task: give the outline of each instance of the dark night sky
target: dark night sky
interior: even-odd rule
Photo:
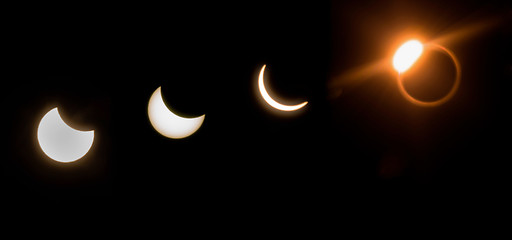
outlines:
[[[8,153],[1,163],[1,186],[15,199],[28,196],[59,201],[64,198],[121,199],[152,202],[171,202],[186,207],[192,205],[209,206],[291,208],[299,206],[323,206],[365,198],[371,205],[394,196],[431,196],[460,195],[498,192],[505,184],[509,142],[508,91],[512,74],[510,39],[511,4],[506,1],[479,3],[453,2],[449,4],[413,1],[366,1],[299,4],[280,4],[258,1],[234,6],[226,4],[77,6],[18,9],[19,13],[10,19],[4,38],[8,39],[2,101],[7,110],[4,116],[7,131]],[[330,83],[348,71],[388,57],[399,38],[410,32],[421,33],[425,39],[434,39],[461,28],[488,19],[498,19],[496,25],[473,35],[452,41],[446,45],[457,55],[462,67],[462,83],[455,97],[442,106],[431,108],[418,107],[406,101],[397,89],[394,75],[388,71],[378,72],[333,89]],[[36,128],[42,116],[53,107],[58,107],[64,120],[77,129],[95,129],[95,140],[91,151],[81,160],[71,164],[58,164],[45,157],[36,143]],[[191,117],[206,114],[204,125],[189,138],[179,140],[167,139],[154,131],[147,118],[147,103],[152,92],[160,85],[166,104],[181,115]],[[256,93],[257,74],[263,64],[267,64],[267,77],[273,92],[293,103],[307,99],[310,103],[296,114],[280,114],[264,105]]]

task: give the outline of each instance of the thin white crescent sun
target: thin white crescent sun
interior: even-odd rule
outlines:
[[[264,100],[271,106],[279,110],[284,111],[295,111],[305,106],[308,102],[306,101],[296,105],[285,105],[278,102],[273,99],[268,93],[265,87],[264,82],[264,73],[266,65],[263,65],[263,66],[260,71],[258,82],[259,91]]]

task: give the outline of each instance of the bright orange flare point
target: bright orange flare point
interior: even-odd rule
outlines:
[[[400,46],[396,52],[393,58],[393,67],[400,73],[404,72],[412,66],[417,60],[421,55],[423,51],[423,44],[416,40],[410,40]]]

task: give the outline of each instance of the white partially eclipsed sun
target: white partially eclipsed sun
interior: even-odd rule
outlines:
[[[80,131],[72,128],[65,123],[60,116],[57,108],[53,108],[42,118],[39,124],[37,132],[37,137],[40,147],[47,156],[56,161],[66,163],[75,161],[81,158],[86,154],[87,154],[93,143],[94,139],[94,131]]]

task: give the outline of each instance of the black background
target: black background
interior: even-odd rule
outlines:
[[[245,1],[238,5],[211,3],[144,5],[25,6],[13,8],[4,35],[6,54],[3,75],[4,84],[2,97],[8,154],[2,160],[2,187],[7,199],[45,199],[51,202],[70,202],[85,198],[95,202],[173,205],[177,211],[202,210],[220,211],[242,209],[262,210],[319,211],[335,209],[345,202],[344,208],[353,209],[357,206],[381,206],[385,200],[394,199],[414,205],[426,198],[440,200],[461,195],[466,199],[481,198],[497,198],[507,185],[509,130],[508,112],[510,108],[508,94],[511,77],[510,46],[510,5],[507,1],[482,3],[454,2],[381,1],[286,3]],[[448,46],[458,57],[462,67],[462,84],[454,98],[442,106],[426,108],[413,105],[400,96],[393,73],[383,71],[354,83],[332,88],[329,83],[345,72],[390,56],[397,38],[407,31],[421,32],[426,39],[434,39],[457,29],[490,18],[497,18],[499,23],[482,32],[454,41]],[[46,157],[37,145],[36,127],[44,113],[57,106],[65,122],[80,130],[96,130],[92,151],[75,163],[59,164]],[[151,95],[160,85],[167,105],[180,115],[190,117],[207,114],[202,127],[189,138],[177,140],[165,138],[154,131],[147,117],[147,103]],[[262,65],[267,63],[266,78],[272,93],[292,104],[307,100],[310,104],[295,113],[284,114],[270,108],[261,101],[256,89],[257,76]]]

